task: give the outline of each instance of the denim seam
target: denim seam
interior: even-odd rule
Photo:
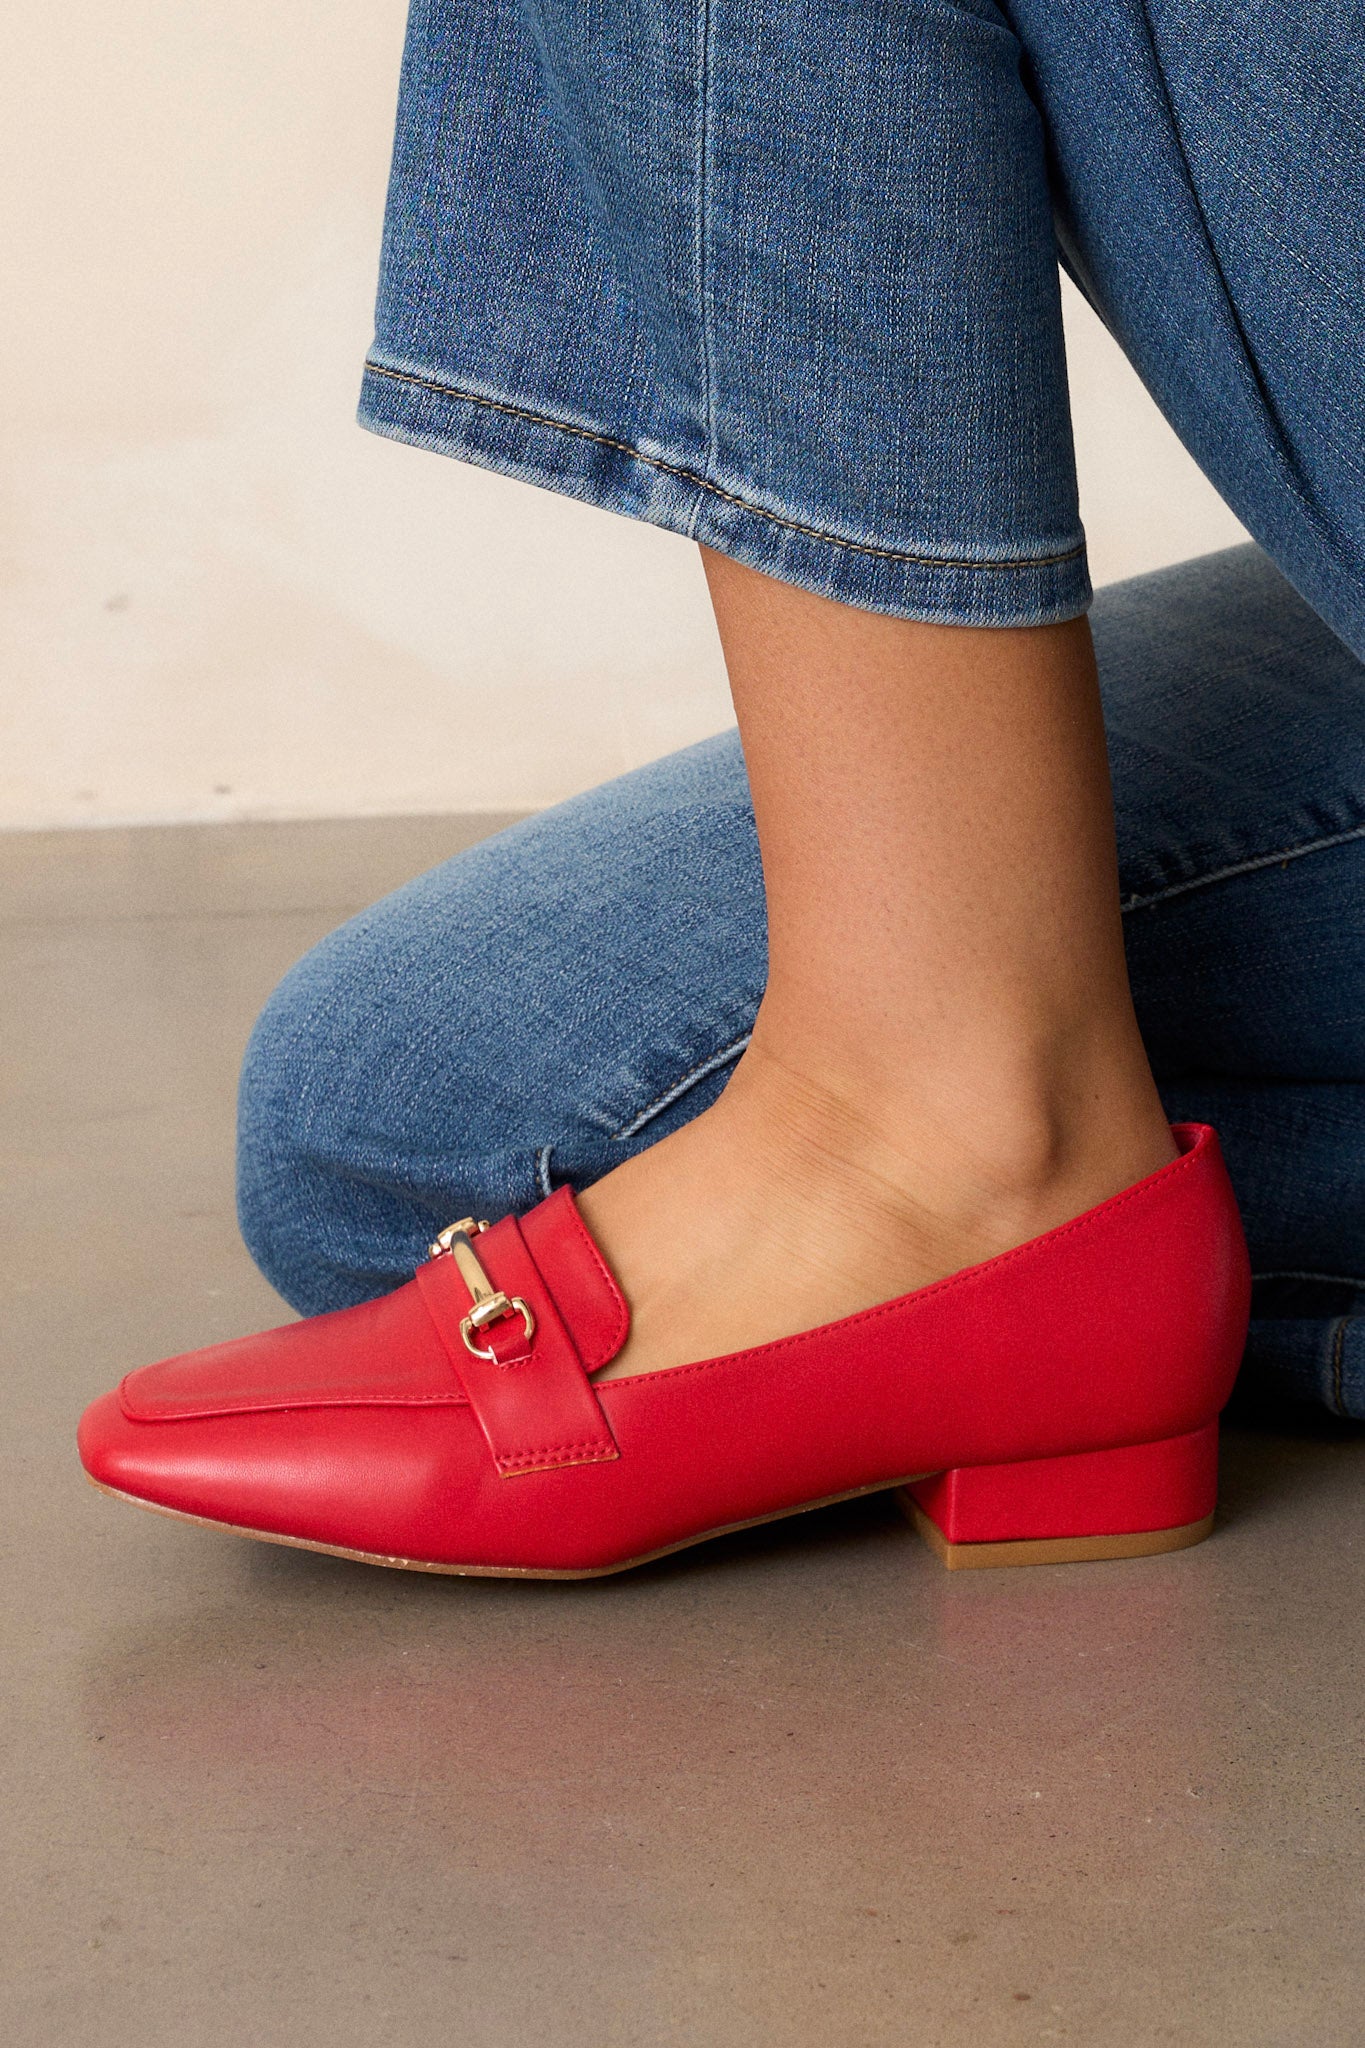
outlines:
[[[372,374],[615,449],[645,465],[705,490],[746,512],[803,536],[865,555],[927,568],[994,572],[1027,570],[1064,564],[1084,557],[1085,540],[1063,552],[1037,557],[974,560],[954,557],[934,557],[848,539],[780,515],[728,490],[687,467],[646,455],[628,442],[507,401],[496,400],[407,371],[402,371],[366,358],[365,369]]]
[[[704,438],[703,474],[709,479],[715,458],[714,384],[713,345],[709,283],[710,257],[711,124],[711,0],[699,0],[697,26],[698,55],[696,224],[695,229],[695,279],[699,317],[701,409]],[[703,501],[699,497],[690,526],[694,529]]]
[[[1178,883],[1144,896],[1136,895],[1124,899],[1120,905],[1123,913],[1147,907],[1219,882],[1336,847],[1365,837],[1365,824],[1344,831],[1247,859]]]
[[[612,1133],[612,1142],[626,1142],[675,1102],[695,1084],[723,1066],[738,1058],[749,1043],[752,1033],[746,1032],[741,1037],[691,1067],[666,1090],[652,1100],[622,1127]]]
[[[536,1151],[533,1171],[536,1184],[543,1198],[548,1199],[554,1191],[550,1176],[550,1162],[554,1148],[553,1144],[546,1144]]]
[[[1343,1416],[1348,1416],[1349,1412],[1344,1403],[1344,1347],[1348,1325],[1351,1319],[1347,1317],[1341,1317],[1336,1324],[1331,1347],[1332,1399],[1336,1411]]]

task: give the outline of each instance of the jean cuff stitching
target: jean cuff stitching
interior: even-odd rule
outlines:
[[[747,512],[797,534],[861,554],[927,568],[976,571],[1021,571],[1062,565],[1082,558],[1085,552],[1085,540],[1064,552],[1038,557],[976,560],[922,555],[845,538],[777,514],[721,486],[684,466],[646,455],[627,442],[547,414],[440,383],[434,379],[398,370],[367,358],[365,368],[371,374],[565,433],[620,451],[636,461],[693,485]]]

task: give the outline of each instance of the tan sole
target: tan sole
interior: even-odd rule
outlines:
[[[170,1508],[104,1485],[86,1474],[88,1482],[101,1492],[145,1510],[204,1527],[263,1542],[312,1551],[387,1568],[441,1575],[570,1581],[600,1578],[627,1571],[714,1539],[868,1495],[905,1487],[931,1474],[908,1475],[905,1479],[856,1488],[792,1508],[725,1525],[615,1564],[585,1569],[561,1569],[436,1563],[364,1551],[235,1525]]]
[[[902,1492],[898,1501],[922,1538],[948,1570],[992,1568],[1115,1560],[1155,1555],[1191,1547],[1210,1535],[1214,1519],[1212,1514],[1196,1522],[1162,1530],[1103,1536],[1020,1540],[959,1544],[951,1543],[915,1500]]]

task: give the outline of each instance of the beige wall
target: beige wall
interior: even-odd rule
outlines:
[[[0,827],[539,805],[719,727],[729,712],[694,553],[681,539],[363,434],[352,424],[360,361],[365,348],[403,18],[400,0],[250,0],[204,8],[177,0],[71,1],[60,10],[31,10],[9,40],[8,100],[0,120],[5,305],[0,413],[4,532],[0,614]],[[1241,529],[1179,449],[1097,323],[1069,303],[1084,508],[1098,581],[1235,541]]]

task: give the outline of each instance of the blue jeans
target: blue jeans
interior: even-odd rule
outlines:
[[[1365,655],[1365,24],[1350,0],[745,0],[412,0],[363,422],[369,427],[686,533],[765,572],[856,606],[953,623],[1028,624],[1081,613],[1090,597],[1072,457],[1057,279],[1057,249],[1196,458],[1282,572],[1349,646]]]
[[[729,732],[539,815],[439,867],[340,928],[295,967],[269,1002],[249,1046],[240,1093],[240,1215],[248,1247],[282,1294],[305,1314],[353,1303],[407,1279],[436,1227],[459,1215],[519,1212],[564,1181],[580,1189],[712,1102],[747,1040],[766,977],[765,914],[758,853],[738,739]],[[1100,591],[1093,614],[1116,791],[1125,927],[1139,1017],[1170,1114],[1217,1125],[1244,1213],[1257,1281],[1246,1375],[1261,1387],[1365,1417],[1365,671],[1257,548],[1244,547]]]

